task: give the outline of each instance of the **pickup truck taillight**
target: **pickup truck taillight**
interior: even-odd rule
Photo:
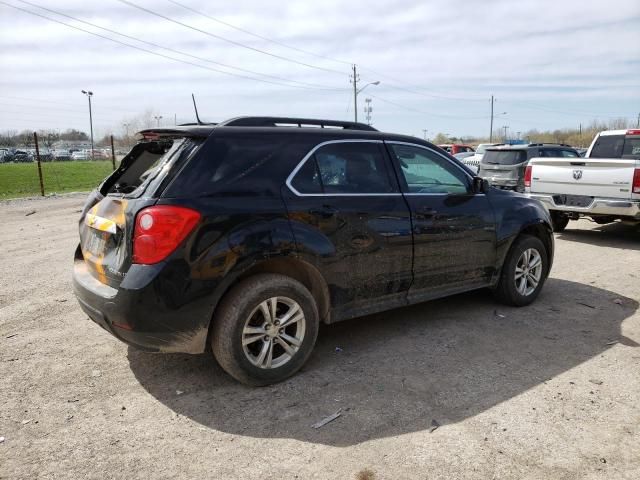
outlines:
[[[528,165],[525,170],[524,181],[524,186],[527,187],[531,187],[532,173],[532,166]]]
[[[632,192],[636,194],[640,194],[640,168],[636,168],[634,171],[633,181],[632,186]]]
[[[169,256],[195,227],[201,217],[200,213],[189,208],[167,205],[157,205],[142,209],[136,216],[133,238],[133,263],[142,264],[152,264],[160,262]]]

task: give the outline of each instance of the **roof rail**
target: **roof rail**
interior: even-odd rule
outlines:
[[[574,148],[570,145],[561,143],[531,143],[527,145],[530,146],[540,146],[551,145],[556,146],[569,147]]]
[[[301,118],[287,117],[238,117],[227,120],[217,125],[220,126],[234,126],[257,127],[297,127],[301,128],[308,127],[333,128],[339,128],[353,130],[378,131],[372,126],[357,122]]]

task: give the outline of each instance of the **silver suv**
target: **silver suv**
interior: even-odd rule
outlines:
[[[540,143],[534,144],[487,148],[480,163],[478,175],[487,180],[495,187],[524,192],[524,172],[530,159],[540,157],[559,157],[576,158],[580,156],[574,148],[564,144],[547,144]]]

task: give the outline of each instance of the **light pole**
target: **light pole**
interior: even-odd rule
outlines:
[[[157,123],[157,127],[161,126],[160,125],[160,120],[163,118],[162,115],[157,115],[159,116],[154,116],[154,120],[155,119]]]
[[[125,127],[126,135],[127,139],[129,136],[129,129],[130,123],[123,123],[123,127]]]
[[[91,153],[90,158],[93,159],[94,151],[94,139],[93,135],[92,116],[92,108],[91,99],[93,95],[92,91],[81,90],[82,93],[87,96],[88,100],[89,108],[90,121],[91,149]]]
[[[423,137],[426,142],[427,139],[427,134],[428,130],[426,129],[422,129],[423,133]]]
[[[358,113],[357,98],[358,94],[362,92],[367,86],[372,85],[379,85],[381,81],[377,81],[368,83],[358,90],[357,85],[359,80],[359,76],[357,73],[356,66],[354,63],[353,68],[352,80],[354,91],[354,118],[356,123],[358,120]]]

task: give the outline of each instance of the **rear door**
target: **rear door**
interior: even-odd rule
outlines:
[[[386,306],[405,303],[411,281],[412,247],[410,212],[400,191],[382,140],[334,140],[321,143],[310,151],[288,178],[283,194],[296,241],[303,256],[312,260],[320,270],[328,283],[336,317],[347,317],[359,313],[378,310],[381,305]]]
[[[487,284],[494,271],[496,259],[496,228],[494,214],[486,195],[472,193],[471,178],[463,169],[438,152],[421,145],[389,141],[387,147],[395,162],[402,190],[411,210],[414,239],[414,279],[409,296],[415,301],[441,291],[463,289]]]
[[[102,283],[117,287],[120,284],[131,264],[131,240],[136,213],[142,208],[154,204],[157,199],[153,193],[158,190],[180,161],[190,155],[200,143],[194,139],[170,137],[162,139],[158,138],[137,144],[123,160],[119,168],[103,182],[99,190],[93,191],[85,205],[79,222],[80,250],[83,260],[94,277]]]

